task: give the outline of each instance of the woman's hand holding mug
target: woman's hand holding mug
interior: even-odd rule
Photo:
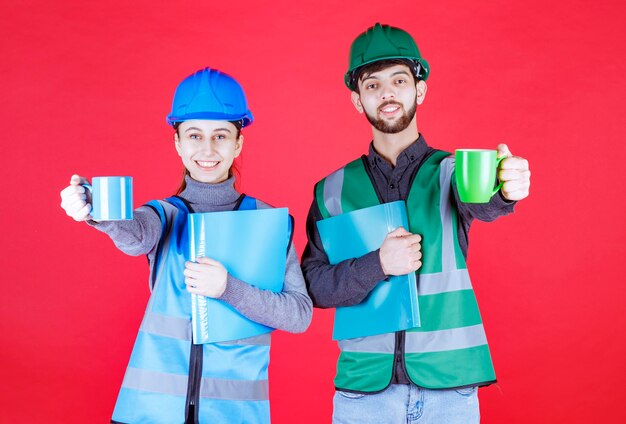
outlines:
[[[88,183],[84,177],[74,174],[70,180],[70,185],[65,188],[60,192],[61,200],[61,206],[65,211],[67,215],[71,217],[76,221],[83,221],[91,219],[90,213],[92,208],[91,203],[91,199],[88,192],[83,185]]]

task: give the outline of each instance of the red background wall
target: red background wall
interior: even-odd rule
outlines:
[[[618,265],[625,253],[624,184],[626,10],[619,1],[410,1],[382,2],[347,0],[333,4],[318,1],[234,2],[182,1],[27,1],[0,4],[0,80],[2,128],[1,183],[0,422],[108,423],[149,292],[145,259],[128,257],[117,251],[106,236],[68,218],[60,208],[59,192],[74,172],[87,176],[114,174],[134,176],[136,205],[171,194],[179,182],[181,165],[172,145],[172,131],[164,124],[175,86],[185,76],[207,65],[230,72],[244,85],[257,121],[247,130],[242,167],[244,190],[279,206],[288,205],[297,220],[295,243],[300,253],[305,245],[304,224],[315,181],[366,150],[371,134],[366,121],[354,111],[342,81],[350,43],[356,35],[378,20],[411,31],[432,68],[427,99],[418,111],[420,129],[430,143],[440,148],[493,147],[504,140],[514,153],[528,158],[533,172],[531,196],[518,205],[516,214],[489,224],[474,224],[469,259],[500,383],[480,390],[483,423],[626,422],[623,405],[626,348],[625,279]],[[336,347],[331,341],[332,312],[317,310],[307,334],[275,333],[271,369],[272,414],[274,423],[330,423]]]

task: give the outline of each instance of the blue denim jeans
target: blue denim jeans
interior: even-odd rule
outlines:
[[[463,424],[479,423],[480,418],[477,388],[433,390],[420,388],[414,385],[394,384],[382,392],[374,394],[360,394],[336,391],[333,402],[333,424]]]

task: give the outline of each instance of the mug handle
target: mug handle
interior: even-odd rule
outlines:
[[[495,195],[502,187],[504,183],[505,182],[500,182],[500,184],[498,184],[498,186],[493,189],[492,194],[491,196]],[[503,157],[497,158],[496,164],[496,168],[498,168],[502,160],[503,160],[507,157],[505,156],[501,156]]]
[[[89,191],[89,195],[87,197],[86,202],[92,205],[92,208],[93,206],[93,204],[92,204],[93,200],[92,196],[93,194],[93,189],[92,185],[88,182],[87,183],[81,184],[81,185]]]

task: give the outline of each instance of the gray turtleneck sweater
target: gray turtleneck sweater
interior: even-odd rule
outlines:
[[[283,291],[278,293],[256,288],[247,283],[237,279],[229,274],[225,291],[219,299],[229,304],[245,317],[264,325],[294,333],[303,332],[309,326],[312,316],[312,303],[306,291],[304,280],[293,244],[288,253]],[[108,235],[122,252],[135,256],[147,254],[152,264],[161,234],[161,222],[154,210],[144,205],[135,210],[133,220],[123,221],[89,222],[89,224]],[[233,210],[240,195],[234,188],[235,177],[217,184],[210,184],[198,182],[187,176],[185,189],[179,196],[188,201],[195,212],[209,212]],[[258,200],[258,208],[266,208],[270,206]]]

